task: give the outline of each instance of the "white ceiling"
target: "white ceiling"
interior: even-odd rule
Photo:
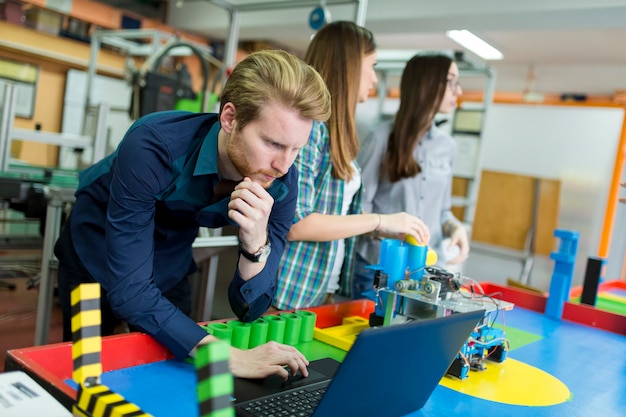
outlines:
[[[462,48],[444,36],[445,31],[451,29],[469,29],[505,53],[505,60],[490,63],[496,70],[496,90],[503,92],[519,92],[526,88],[545,93],[559,93],[612,94],[617,89],[626,89],[626,0],[368,0],[364,23],[375,35],[379,49],[446,50]],[[267,40],[299,54],[305,49],[313,32],[308,25],[308,16],[313,8],[311,2],[301,1],[304,7],[285,7],[298,2],[281,0],[182,0],[182,8],[175,5],[181,1],[169,0],[167,13],[169,25],[218,40],[228,38],[229,15],[223,5],[231,5],[240,11],[239,40]],[[333,20],[356,20],[357,2],[343,1],[343,5],[336,4],[339,0],[326,0],[326,4]],[[528,72],[532,65],[535,77],[533,84],[527,86]],[[464,87],[471,90],[474,80],[464,80]],[[266,8],[261,11],[248,11],[250,7]],[[269,4],[278,4],[278,8],[266,9]]]

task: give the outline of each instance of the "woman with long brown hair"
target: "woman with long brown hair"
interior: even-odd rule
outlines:
[[[366,233],[377,232],[401,238],[408,234],[421,241],[428,241],[428,231],[421,220],[405,213],[385,214],[363,213],[361,209],[361,196],[362,192],[361,173],[356,160],[359,149],[359,139],[356,132],[355,112],[357,103],[365,101],[377,81],[374,65],[377,61],[376,48],[373,35],[370,31],[352,22],[340,21],[328,24],[316,33],[305,54],[304,60],[319,72],[331,93],[332,113],[328,123],[315,123],[308,143],[301,151],[295,163],[299,170],[299,192],[294,222],[287,236],[288,241],[279,269],[274,307],[280,310],[314,306],[332,302],[334,293],[340,289],[348,296],[350,287],[348,282],[354,251],[354,237]]]
[[[443,54],[418,54],[409,60],[403,71],[400,86],[400,106],[393,121],[385,121],[374,127],[368,137],[364,139],[357,161],[362,168],[364,189],[363,210],[381,213],[404,211],[423,220],[430,230],[430,247],[437,251],[440,266],[459,264],[467,258],[469,247],[467,232],[462,224],[451,212],[452,165],[455,152],[455,143],[451,136],[435,126],[435,117],[437,113],[449,114],[453,111],[462,92],[459,82],[459,68],[452,58]],[[353,296],[359,298],[364,291],[371,289],[373,280],[372,272],[364,266],[377,263],[381,241],[365,235],[359,238],[352,292]]]

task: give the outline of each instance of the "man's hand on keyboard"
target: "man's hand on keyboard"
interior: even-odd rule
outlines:
[[[309,376],[307,367],[309,363],[302,353],[292,346],[281,344],[272,341],[255,348],[247,350],[243,350],[231,348],[230,368],[234,376],[248,378],[262,378],[272,374],[276,374],[287,380],[290,374],[295,375],[299,372],[305,377]]]

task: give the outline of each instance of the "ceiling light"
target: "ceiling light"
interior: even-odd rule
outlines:
[[[463,46],[465,48],[486,60],[500,60],[504,58],[503,54],[498,50],[486,42],[467,30],[450,30],[446,32],[446,36]]]

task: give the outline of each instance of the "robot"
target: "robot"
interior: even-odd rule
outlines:
[[[484,371],[487,367],[484,361],[489,360],[500,363],[506,360],[509,346],[503,330],[492,327],[487,321],[486,315],[482,323],[472,332],[468,340],[463,346],[457,356],[448,369],[447,374],[458,378],[462,380],[468,377],[470,370],[479,371]]]
[[[469,376],[469,371],[481,371],[486,369],[485,361],[505,362],[509,344],[504,330],[494,326],[498,317],[503,311],[512,309],[514,304],[485,295],[479,283],[472,279],[453,274],[438,266],[422,266],[417,269],[405,268],[404,279],[392,279],[384,270],[385,261],[369,267],[374,270],[374,287],[363,295],[375,302],[375,309],[368,321],[371,327],[395,325],[417,320],[426,320],[462,312],[485,310],[485,315],[462,347],[448,370],[447,374],[462,380]]]

